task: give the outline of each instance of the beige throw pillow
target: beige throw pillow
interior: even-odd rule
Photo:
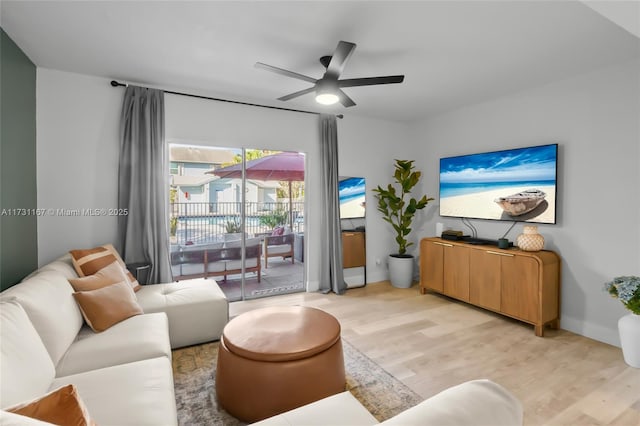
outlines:
[[[118,283],[113,284],[95,290],[75,292],[73,295],[78,304],[87,324],[96,332],[101,332],[122,321],[130,317],[144,313],[137,301],[135,295],[128,282],[123,281]]]
[[[128,278],[121,266],[117,261],[115,261],[109,265],[103,268],[94,274],[82,278],[68,279],[75,291],[86,291],[95,290],[106,286],[112,284],[124,281],[128,282]]]
[[[5,409],[6,411],[23,416],[58,425],[73,426],[95,426],[96,424],[91,418],[86,407],[80,398],[74,385],[69,384],[34,400],[11,407]]]
[[[134,291],[138,291],[141,287],[133,275],[126,269],[126,265],[111,243],[101,246],[90,249],[79,249],[70,251],[74,267],[79,276],[82,277],[93,275],[105,267],[116,261],[120,264],[127,276],[127,279]]]

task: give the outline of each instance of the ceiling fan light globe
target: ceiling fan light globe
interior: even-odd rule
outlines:
[[[315,100],[320,104],[325,105],[332,105],[338,102],[339,102],[339,96],[333,93],[318,93],[316,96]]]

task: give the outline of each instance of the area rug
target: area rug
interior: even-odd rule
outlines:
[[[238,426],[247,424],[236,419],[217,406],[215,395],[215,372],[219,342],[214,342],[173,351],[173,369],[179,425],[213,425]],[[347,342],[343,340],[347,388],[379,421],[383,421],[419,403],[423,399],[417,394]]]

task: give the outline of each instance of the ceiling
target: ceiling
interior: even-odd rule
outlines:
[[[0,1],[0,25],[38,67],[75,72],[172,90],[294,108],[361,115],[407,122],[621,62],[640,57],[640,38],[632,33],[640,24],[640,2],[605,2],[618,8],[609,17],[581,2],[569,1],[244,1]],[[358,104],[348,110],[341,106],[321,107],[314,102],[312,93],[288,102],[276,101],[280,96],[309,87],[308,83],[254,68],[256,60],[320,79],[324,70],[317,58],[332,52],[340,39],[358,44],[343,73],[342,78],[405,74],[405,83],[344,89]],[[615,24],[610,18],[623,15],[625,23]]]

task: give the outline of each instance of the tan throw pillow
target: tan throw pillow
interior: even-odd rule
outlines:
[[[120,264],[124,271],[127,275],[127,279],[134,291],[138,291],[141,287],[133,275],[126,269],[126,265],[111,243],[101,246],[90,249],[83,249],[71,250],[72,261],[77,274],[81,277],[92,275],[96,273],[105,267],[116,261]]]
[[[68,279],[75,291],[86,291],[95,290],[106,286],[112,284],[124,281],[128,283],[128,278],[121,266],[116,260],[111,264],[103,268],[94,274],[82,278]]]
[[[73,426],[95,426],[96,424],[91,418],[86,407],[80,398],[74,385],[69,384],[49,393],[40,398],[5,409],[6,411],[42,421],[58,425]]]
[[[144,313],[137,301],[134,292],[126,281],[122,281],[96,290],[75,292],[73,295],[78,304],[87,324],[96,332],[101,332],[122,321],[130,317]]]

